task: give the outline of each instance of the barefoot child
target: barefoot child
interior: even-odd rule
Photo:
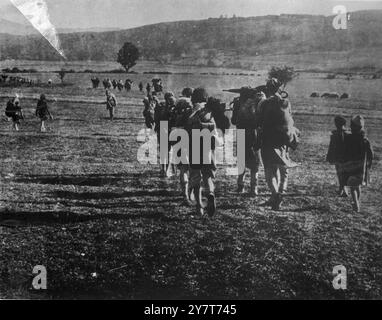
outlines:
[[[365,121],[362,116],[356,116],[351,121],[351,134],[345,136],[345,140],[344,161],[343,168],[345,185],[350,187],[353,201],[353,208],[355,212],[360,212],[361,185],[367,185],[369,181],[369,170],[371,169],[373,157],[373,153],[371,145],[369,141],[366,137],[366,134],[364,129]]]
[[[330,143],[327,155],[327,160],[330,164],[335,165],[337,175],[339,183],[339,190],[338,194],[342,197],[348,197],[345,188],[345,184],[343,171],[344,155],[345,141],[345,137],[348,133],[346,131],[346,119],[341,116],[336,116],[334,120],[336,128],[336,130],[332,131],[332,134],[330,138]]]
[[[48,108],[46,97],[44,94],[41,94],[39,101],[37,102],[36,115],[40,120],[41,121],[40,130],[42,132],[46,132],[45,121],[49,120],[49,119],[53,120],[53,118]]]

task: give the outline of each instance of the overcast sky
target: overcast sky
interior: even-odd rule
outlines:
[[[59,28],[92,28],[96,27],[103,28],[129,28],[153,23],[169,21],[203,19],[222,15],[253,16],[287,13],[331,15],[334,6],[339,4],[347,6],[348,11],[371,9],[382,9],[382,0],[362,1],[349,0],[345,1],[327,0],[46,0],[49,10],[52,23]],[[10,0],[0,0],[0,18],[25,23],[25,19],[13,7]]]

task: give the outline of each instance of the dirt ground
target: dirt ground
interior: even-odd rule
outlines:
[[[260,205],[269,197],[262,171],[260,175],[260,195],[256,198],[236,195],[236,178],[225,174],[224,166],[218,169],[217,184],[218,213],[213,219],[194,217],[194,208],[182,205],[177,176],[167,179],[159,178],[159,166],[138,164],[136,151],[143,144],[137,140],[138,132],[144,128],[142,99],[143,95],[136,91],[116,95],[121,102],[114,122],[109,122],[104,105],[66,102],[65,97],[73,99],[91,96],[103,100],[103,91],[89,89],[90,81],[84,84],[69,76],[68,81],[76,83],[73,87],[65,88],[60,92],[48,91],[48,95],[56,94],[62,99],[51,107],[55,120],[49,123],[47,133],[38,133],[38,122],[33,116],[35,101],[22,99],[26,117],[18,133],[11,131],[11,123],[2,118],[0,124],[0,298],[69,299],[93,298],[154,299],[211,298],[240,299],[382,299],[382,178],[379,157],[382,147],[380,139],[382,131],[380,80],[365,82],[358,79],[349,84],[344,80],[333,82],[336,90],[351,92],[351,99],[347,101],[328,101],[307,98],[311,92],[333,89],[325,81],[307,74],[299,78],[290,88],[296,124],[303,132],[301,145],[291,157],[302,165],[290,171],[290,185],[282,209],[276,212]],[[365,115],[368,134],[376,155],[371,185],[364,189],[361,213],[353,213],[350,199],[338,198],[334,168],[325,162],[330,132],[333,128],[333,116],[339,113],[349,116],[358,113]],[[190,82],[204,81],[214,94],[236,82],[225,78],[196,76],[166,81],[174,85],[176,93]],[[48,273],[48,291],[37,292],[32,289],[32,268],[37,265],[46,266]],[[333,267],[343,265],[347,270],[347,290],[336,291],[333,287]],[[23,93],[26,97],[40,93],[27,88]],[[15,90],[3,89],[1,95],[11,94]],[[6,98],[0,98],[1,105],[5,106]],[[228,102],[232,96],[222,96]]]

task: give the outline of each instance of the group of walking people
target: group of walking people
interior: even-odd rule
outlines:
[[[346,127],[346,119],[341,116],[336,116],[334,120],[336,128],[332,133],[327,155],[327,161],[331,164],[335,165],[339,186],[338,196],[343,197],[349,197],[348,190],[349,188],[353,201],[353,210],[360,213],[361,207],[360,201],[361,197],[361,187],[370,183],[370,171],[373,161],[373,151],[370,143],[366,136],[365,127],[365,119],[359,115],[351,118],[350,128],[349,132]]]
[[[16,132],[20,130],[20,124],[21,120],[25,120],[23,110],[20,102],[20,98],[18,94],[14,95],[7,103],[5,111],[5,115],[10,122],[11,120],[13,124],[13,128]],[[48,102],[45,94],[42,94],[37,102],[35,113],[35,116],[39,118],[40,122],[40,132],[46,132],[46,121],[54,119],[50,111],[48,106]]]
[[[259,168],[263,163],[266,183],[271,193],[269,200],[263,204],[279,211],[288,187],[289,168],[299,166],[290,159],[289,152],[297,148],[301,132],[295,127],[290,102],[281,92],[281,83],[276,79],[270,79],[265,86],[254,88],[246,87],[236,91],[241,95],[233,101],[233,112],[231,120],[225,115],[226,105],[219,100],[210,96],[204,88],[185,88],[178,100],[172,92],[164,93],[164,101],[160,102],[157,92],[149,92],[143,101],[145,124],[157,134],[157,142],[161,141],[162,130],[167,138],[167,156],[161,163],[161,177],[168,177],[171,171],[176,171],[170,160],[170,153],[176,142],[169,141],[170,134],[173,130],[182,129],[188,133],[189,145],[187,157],[181,157],[182,150],[176,150],[177,154],[182,160],[179,166],[181,191],[187,205],[194,203],[190,200],[194,197],[198,215],[204,215],[205,211],[212,217],[216,210],[215,181],[216,172],[215,148],[223,140],[218,131],[223,132],[229,128],[231,123],[239,130],[243,130],[245,138],[245,152],[236,156],[245,158],[245,170],[237,175],[237,192],[241,194],[245,192],[245,179],[248,172],[250,173],[250,185],[249,194],[256,197],[258,193]],[[336,128],[332,133],[327,158],[328,163],[335,165],[339,184],[339,197],[349,197],[348,189],[353,199],[353,207],[356,212],[360,212],[361,186],[370,183],[369,175],[373,160],[373,151],[365,132],[365,120],[361,115],[351,118],[350,131],[346,130],[346,118],[337,115],[334,120]],[[192,155],[194,138],[192,132],[196,130],[208,130],[211,134],[212,139],[209,152],[210,163],[205,163],[205,151],[203,138],[198,142],[200,146],[200,159],[196,160]],[[20,122],[24,117],[19,95],[16,95],[7,102],[5,114],[13,124],[14,131],[19,131]],[[46,132],[45,122],[53,117],[49,110],[46,96],[42,93],[36,105],[35,115],[40,119],[40,132]],[[106,107],[113,121],[117,100],[115,96],[110,90],[106,90]],[[207,205],[202,204],[202,183],[206,187]]]
[[[245,192],[245,176],[250,173],[250,185],[249,194],[254,197],[258,195],[259,168],[263,163],[266,183],[271,193],[270,199],[261,205],[270,207],[274,210],[280,209],[288,187],[288,178],[290,169],[299,165],[290,159],[290,150],[295,150],[299,143],[301,133],[295,126],[292,114],[291,104],[288,98],[282,95],[281,89],[282,85],[277,79],[270,79],[265,86],[254,88],[240,88],[240,97],[234,100],[232,123],[245,132],[245,155],[240,155],[245,157],[245,170],[238,175],[237,184],[237,191],[240,195]],[[194,193],[198,215],[203,215],[205,211],[211,216],[216,212],[215,182],[216,168],[214,156],[215,140],[220,141],[216,129],[224,130],[229,128],[226,121],[220,120],[226,116],[216,111],[216,99],[209,96],[204,88],[185,88],[178,100],[172,92],[167,92],[164,96],[164,102],[160,102],[155,92],[150,94],[144,99],[144,114],[146,125],[157,133],[157,141],[160,141],[161,126],[167,122],[166,128],[168,137],[173,129],[184,128],[189,134],[190,146],[187,159],[178,165],[180,172],[180,183],[184,199],[187,204],[191,204],[191,197]],[[346,186],[350,188],[353,201],[353,207],[356,212],[360,212],[360,204],[361,186],[367,183],[373,157],[372,149],[364,130],[365,122],[362,116],[352,117],[350,133],[345,128],[346,120],[338,115],[335,119],[337,130],[333,132],[329,148],[328,157],[329,162],[336,165],[339,181],[341,196],[347,196]],[[211,132],[216,132],[212,135],[211,152],[211,163],[206,164],[201,161],[194,162],[192,155],[192,129],[207,129]],[[161,162],[161,173],[163,177],[169,176],[167,171],[174,169],[170,161]],[[206,189],[207,205],[203,205],[202,198],[202,182]],[[175,143],[168,141],[169,152]],[[203,158],[203,146],[200,147],[200,158]]]

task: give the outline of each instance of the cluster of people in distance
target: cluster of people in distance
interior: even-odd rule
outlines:
[[[350,132],[346,129],[346,119],[341,116],[336,116],[334,120],[336,128],[332,133],[329,147],[327,155],[327,161],[335,166],[338,178],[339,186],[339,196],[344,197],[348,197],[347,187],[350,188],[351,195],[353,200],[353,208],[355,212],[360,212],[361,185],[367,185],[370,181],[370,170],[372,166],[373,156],[372,146],[366,136],[365,127],[365,119],[361,116],[356,116],[351,119]]]
[[[19,132],[20,121],[25,119],[22,108],[20,102],[20,98],[17,94],[8,101],[5,110],[5,114],[9,121],[12,121],[14,130]],[[40,98],[37,102],[35,114],[40,120],[40,132],[46,132],[46,128],[45,124],[49,119],[53,121],[53,117],[49,110],[47,100],[45,95],[41,94]]]
[[[124,83],[123,80],[116,80],[114,79],[112,80],[108,78],[102,81],[102,83],[105,90],[110,90],[112,89],[122,91],[124,88],[127,92],[131,91],[133,83],[135,82],[131,81],[133,80],[127,79]],[[163,91],[163,87],[162,80],[159,78],[156,78],[152,79],[152,84],[148,83],[147,82],[146,89],[147,94],[148,96],[153,88],[155,92],[159,93]],[[98,77],[92,77],[91,80],[92,85],[93,89],[97,89],[100,85],[101,81]],[[138,85],[139,91],[142,92],[144,91],[144,85],[141,81]]]

